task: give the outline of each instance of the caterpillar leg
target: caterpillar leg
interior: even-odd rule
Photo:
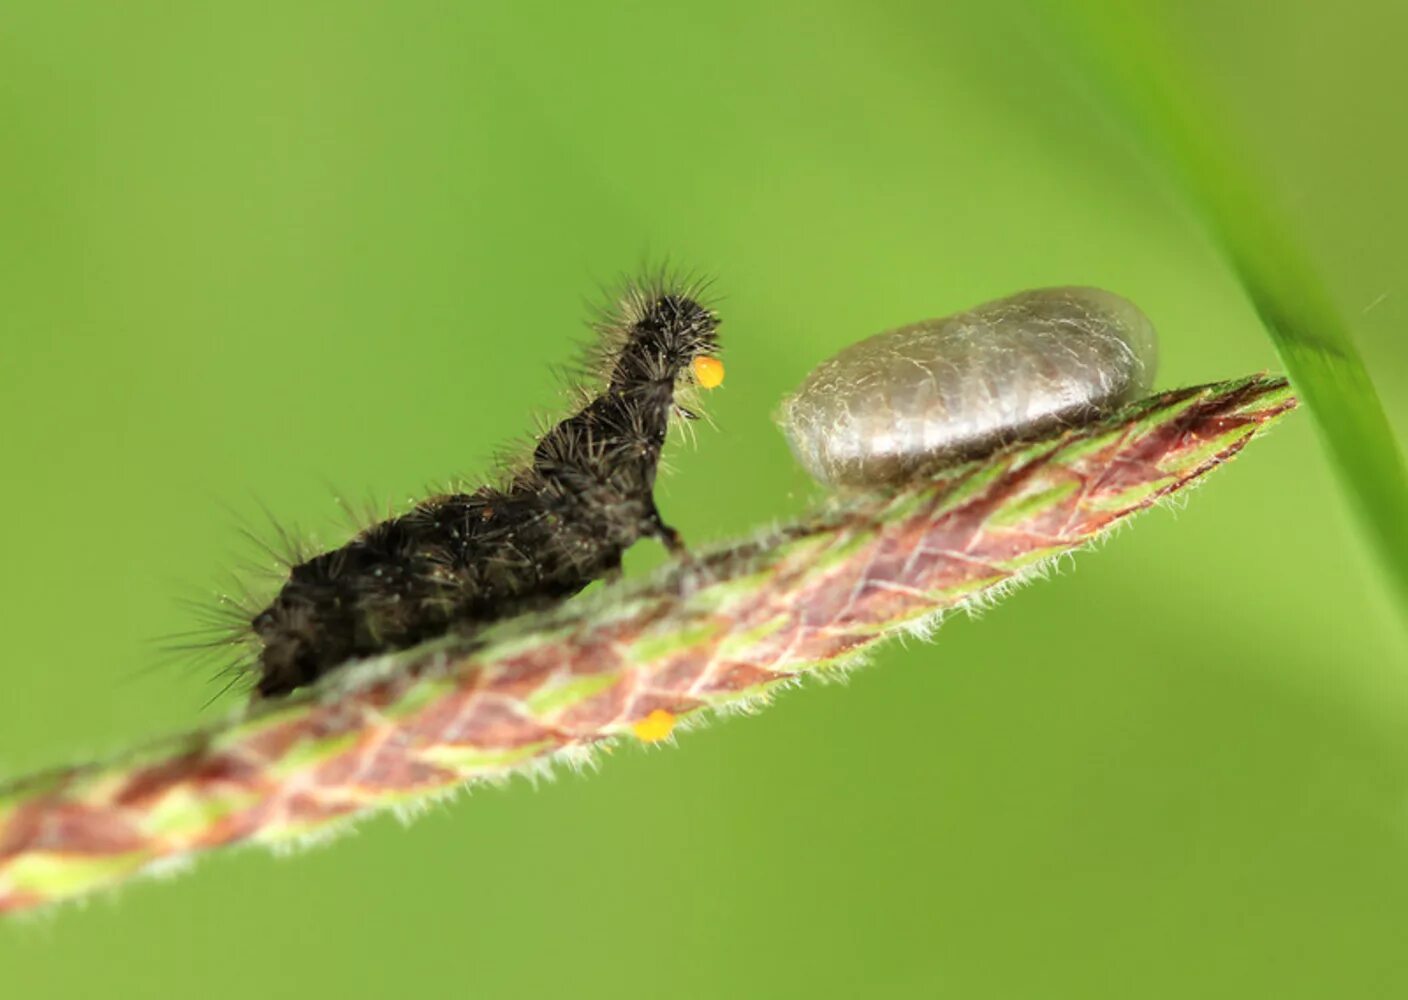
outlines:
[[[665,524],[660,514],[652,505],[651,509],[647,517],[647,529],[644,533],[659,539],[671,554],[677,556],[688,556],[686,547],[679,532],[671,526]]]
[[[677,530],[661,523],[659,529],[658,537],[672,555],[683,556],[688,554],[686,546]]]
[[[612,586],[620,581],[624,573],[622,561],[621,557],[618,555],[613,563],[607,566],[602,573],[600,578],[605,586]]]

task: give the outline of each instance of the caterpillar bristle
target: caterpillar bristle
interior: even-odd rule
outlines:
[[[349,501],[341,492],[328,485],[328,490],[342,517],[342,521],[352,536],[359,535],[381,521],[394,516],[395,506],[391,502],[380,500],[369,492],[358,502]]]
[[[315,547],[313,540],[276,518],[266,505],[255,499],[263,520],[255,524],[247,515],[226,504],[219,504],[233,523],[233,532],[244,544],[245,554],[234,557],[214,588],[183,585],[189,595],[177,597],[174,601],[195,627],[154,637],[147,642],[156,669],[179,667],[202,670],[208,677],[221,678],[233,671],[239,679],[248,680],[258,660],[259,646],[249,621],[278,592],[293,566],[300,564]]]
[[[210,677],[221,676],[233,668],[248,678],[250,668],[257,658],[257,650],[248,626],[249,617],[264,601],[250,596],[250,589],[242,583],[233,583],[229,589],[237,591],[240,596],[223,593],[198,597],[177,598],[177,603],[194,624],[193,628],[156,637],[147,643],[151,656],[150,666],[129,675],[130,679],[157,671],[180,667],[186,670],[198,670]]]

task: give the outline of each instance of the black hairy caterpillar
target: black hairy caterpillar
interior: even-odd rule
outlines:
[[[258,647],[256,692],[265,697],[282,695],[314,681],[344,662],[404,648],[455,629],[476,626],[552,604],[576,593],[592,581],[619,572],[623,552],[641,537],[656,537],[674,552],[683,548],[678,533],[661,519],[652,492],[671,416],[696,417],[677,400],[677,390],[696,384],[710,389],[722,382],[723,366],[717,359],[719,315],[700,302],[701,286],[662,277],[628,286],[617,308],[596,325],[601,337],[591,355],[606,384],[597,396],[583,396],[580,410],[544,432],[527,459],[500,484],[432,497],[406,513],[370,526],[342,547],[293,564],[279,594],[247,622]]]

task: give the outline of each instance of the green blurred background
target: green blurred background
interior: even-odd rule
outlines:
[[[568,359],[597,285],[664,256],[718,275],[729,376],[696,449],[676,445],[660,504],[692,543],[724,539],[800,510],[817,498],[768,418],[779,398],[825,355],[870,332],[1043,283],[1096,283],[1135,298],[1162,329],[1166,386],[1279,367],[1269,339],[1167,168],[1107,102],[1083,62],[1120,38],[1115,6],[1161,40],[1164,57],[1216,97],[1207,108],[1288,215],[1354,330],[1401,439],[1408,430],[1408,216],[1403,5],[1219,2],[1150,5],[884,4],[65,3],[10,0],[0,11],[0,619],[7,640],[0,700],[0,774],[13,774],[216,719],[235,703],[199,665],[153,666],[152,638],[192,626],[179,598],[207,595],[243,555],[237,525],[268,508],[327,543],[341,538],[333,494],[406,499],[434,480],[474,473],[560,399],[549,366]],[[1408,650],[1401,618],[1304,410],[1191,497],[977,619],[951,619],[931,645],[890,646],[848,684],[792,692],[760,717],[722,722],[667,749],[617,752],[598,774],[477,791],[404,827],[381,817],[339,843],[282,860],[251,850],[209,858],[192,873],[0,928],[0,992],[13,997],[281,996],[1389,996],[1408,988]],[[640,572],[662,558],[644,542],[630,562]]]

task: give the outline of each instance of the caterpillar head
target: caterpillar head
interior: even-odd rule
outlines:
[[[723,382],[724,368],[717,356],[719,349],[717,330],[720,320],[718,314],[687,292],[654,291],[633,297],[628,303],[623,343],[612,371],[612,385],[619,388],[647,385],[673,384],[682,378],[709,390]]]

